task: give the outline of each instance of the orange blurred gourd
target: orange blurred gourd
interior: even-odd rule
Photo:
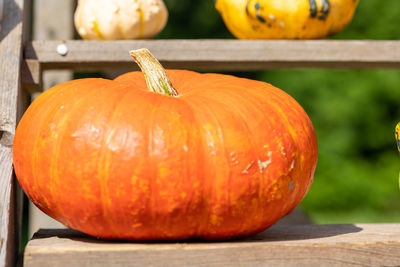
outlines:
[[[67,226],[100,238],[140,240],[175,240],[191,238],[222,239],[252,235],[262,231],[293,210],[306,194],[312,182],[317,160],[317,145],[315,133],[310,120],[297,102],[283,91],[263,82],[217,74],[204,74],[183,70],[163,70],[157,61],[145,49],[131,52],[145,74],[138,72],[127,73],[113,80],[99,79],[79,79],[58,85],[43,93],[27,110],[17,128],[14,143],[14,162],[16,174],[23,189],[34,203],[44,212]]]

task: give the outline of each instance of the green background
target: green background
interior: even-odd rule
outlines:
[[[279,70],[251,73],[233,73],[236,75],[266,81],[288,92],[303,106],[314,124],[319,144],[319,160],[313,186],[301,205],[315,223],[400,222],[400,196],[398,180],[400,165],[394,138],[394,127],[400,119],[400,70],[357,70],[297,69],[295,70]],[[157,38],[163,39],[234,38],[226,28],[219,14],[215,9],[211,0],[198,1],[165,0],[170,16],[167,26]],[[398,40],[400,36],[400,0],[360,0],[353,20],[345,30],[330,39],[355,39]]]

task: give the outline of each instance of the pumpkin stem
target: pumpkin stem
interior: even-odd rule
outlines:
[[[151,91],[169,96],[178,96],[178,92],[174,89],[170,80],[165,70],[156,58],[152,55],[148,49],[142,48],[143,49],[133,50],[129,52],[132,57],[138,65],[144,74],[146,81],[148,89]]]

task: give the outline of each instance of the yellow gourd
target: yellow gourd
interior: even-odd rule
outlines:
[[[151,38],[157,34],[165,27],[168,17],[168,12],[163,0],[79,0],[74,19],[76,30],[83,39],[92,40],[107,40]]]
[[[352,18],[359,0],[214,0],[216,9],[219,11],[227,27],[236,38],[245,39],[315,39],[338,33],[345,28]]]

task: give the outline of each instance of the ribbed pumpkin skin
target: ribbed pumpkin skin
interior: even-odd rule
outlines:
[[[241,39],[316,39],[335,34],[343,30],[351,20],[358,4],[358,0],[216,0],[216,8],[221,15],[227,27],[233,35]]]
[[[302,199],[311,185],[317,160],[317,142],[311,122],[299,104],[284,92],[266,83],[217,74],[199,74],[194,72],[173,70],[167,72],[179,94],[179,98],[148,92],[142,72],[127,73],[113,81],[102,79],[75,80],[56,86],[42,94],[28,109],[19,124],[14,141],[14,161],[16,174],[23,189],[37,206],[50,216],[70,227],[94,236],[104,238],[140,240],[176,240],[189,238],[222,239],[251,235],[264,230],[293,209]]]

